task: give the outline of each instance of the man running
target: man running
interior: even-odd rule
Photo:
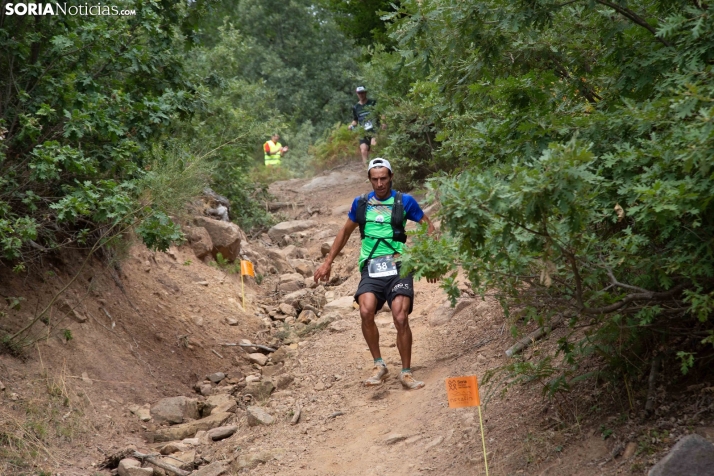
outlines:
[[[376,145],[376,138],[372,135],[376,133],[374,119],[371,114],[376,104],[376,100],[372,99],[367,99],[367,89],[363,86],[357,86],[356,93],[358,97],[358,102],[352,107],[353,119],[349,129],[353,129],[359,125],[364,129],[365,136],[359,139],[359,148],[363,163],[366,166],[369,159],[369,152],[372,146]]]
[[[406,389],[416,389],[424,387],[424,383],[415,379],[410,369],[411,359],[412,336],[408,319],[413,307],[413,276],[400,277],[400,265],[399,257],[403,251],[406,239],[405,226],[407,219],[420,223],[427,222],[429,235],[436,230],[414,198],[391,189],[393,172],[389,161],[376,157],[368,165],[368,176],[374,191],[354,199],[347,221],[337,235],[325,262],[315,271],[314,278],[316,282],[329,279],[333,261],[344,247],[353,231],[359,226],[362,241],[359,263],[362,278],[354,297],[359,305],[363,334],[374,360],[374,374],[363,383],[367,386],[380,385],[387,377],[387,367],[381,356],[379,344],[379,332],[374,320],[376,312],[387,302],[390,307],[397,332],[397,346],[401,357],[402,367],[399,380]]]

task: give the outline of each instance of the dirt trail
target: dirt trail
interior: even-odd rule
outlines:
[[[390,378],[379,388],[365,388],[360,383],[371,374],[372,359],[361,334],[359,312],[348,305],[337,310],[333,323],[297,338],[293,330],[306,326],[269,321],[267,314],[275,310],[287,294],[276,291],[281,277],[269,273],[271,254],[287,250],[262,237],[251,241],[262,282],[247,282],[247,310],[241,309],[240,277],[197,260],[188,244],[167,253],[153,253],[134,245],[119,274],[112,277],[104,264],[95,262],[71,291],[91,319],[82,323],[63,322],[74,337],[71,342],[54,337],[36,347],[38,353],[23,361],[0,355],[0,371],[7,390],[0,392],[0,436],[14,430],[16,423],[55,425],[57,437],[43,439],[46,467],[63,476],[110,474],[96,467],[108,454],[132,444],[144,453],[157,452],[164,444],[150,442],[162,427],[153,420],[141,422],[128,408],[156,403],[161,398],[183,395],[203,400],[193,386],[206,375],[220,371],[228,377],[211,391],[236,395],[241,408],[227,422],[239,427],[232,437],[216,442],[203,441],[188,453],[200,465],[223,461],[230,465],[225,474],[338,475],[485,474],[476,409],[448,409],[444,384],[445,377],[476,374],[481,380],[487,371],[510,363],[503,352],[514,342],[500,307],[493,298],[473,298],[466,284],[461,284],[465,307],[453,315],[445,305],[446,296],[436,283],[415,282],[415,305],[410,321],[414,337],[412,368],[427,387],[416,391],[404,391],[396,380],[401,366],[390,312],[377,314],[382,354],[390,369]],[[547,402],[537,382],[492,395],[483,411],[491,474],[495,476],[643,474],[670,438],[633,457],[623,445],[634,440],[636,431],[602,411],[600,388],[568,401]],[[312,219],[315,225],[291,237],[304,259],[316,268],[322,261],[321,244],[337,235],[353,198],[371,189],[360,166],[354,165],[307,179],[274,183],[270,189],[278,201],[291,204],[278,212],[285,219]],[[355,232],[333,267],[333,284],[324,287],[331,300],[353,295],[358,283],[359,234]],[[59,265],[52,275],[32,283],[16,279],[0,280],[3,296],[24,295],[32,306],[45,301],[72,274]],[[253,400],[276,419],[271,426],[248,426],[244,402],[247,397],[232,389],[245,387],[247,379],[276,382],[278,388],[269,398]],[[242,349],[222,345],[245,337],[256,343],[279,345],[278,338],[286,338],[287,357],[283,366],[249,364]],[[0,473],[25,474],[16,463],[4,461],[0,451]],[[526,361],[554,344],[539,343],[523,353]],[[12,319],[28,319],[27,306],[21,311],[4,310]],[[297,404],[302,410],[299,424],[289,424]],[[610,438],[603,439],[603,427],[616,429]],[[89,419],[89,427],[81,430],[80,419]],[[37,411],[38,405],[47,407],[47,414]]]

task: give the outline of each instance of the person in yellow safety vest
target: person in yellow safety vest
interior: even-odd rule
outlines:
[[[281,166],[281,157],[289,150],[287,146],[284,147],[279,141],[280,137],[278,133],[272,134],[271,140],[266,141],[263,147],[265,156],[264,155],[265,165],[268,166]]]

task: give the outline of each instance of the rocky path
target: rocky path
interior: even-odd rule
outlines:
[[[241,253],[256,264],[259,283],[249,283],[247,311],[257,330],[241,343],[271,346],[278,351],[243,347],[224,348],[220,351],[231,356],[232,365],[197,382],[193,393],[133,408],[134,417],[147,422],[146,443],[135,443],[140,452],[161,452],[164,463],[177,465],[197,476],[247,473],[257,475],[342,475],[485,474],[476,409],[448,409],[444,381],[448,376],[477,375],[481,380],[486,373],[509,363],[503,352],[514,342],[499,306],[492,298],[474,298],[465,284],[456,310],[449,307],[440,286],[422,281],[415,283],[416,300],[410,320],[414,336],[413,369],[427,387],[416,391],[404,391],[396,378],[401,366],[396,344],[396,332],[388,309],[376,315],[383,355],[392,373],[380,388],[364,388],[361,383],[371,373],[372,359],[361,334],[359,314],[351,300],[360,277],[356,266],[360,240],[356,232],[333,267],[331,282],[316,286],[311,277],[345,218],[352,198],[370,189],[359,169],[346,168],[311,179],[275,183],[270,189],[278,200],[273,206],[284,220],[258,239],[241,243]],[[630,474],[637,445],[614,438],[607,441],[591,426],[562,425],[562,410],[542,398],[539,387],[513,386],[509,391],[490,394],[484,412],[491,474],[496,476],[537,474],[565,476],[611,474]],[[150,474],[146,467],[119,467],[119,475]],[[202,249],[199,237],[193,244],[194,251]],[[539,349],[537,345],[526,354],[526,360]]]

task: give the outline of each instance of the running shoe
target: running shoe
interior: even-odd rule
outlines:
[[[425,383],[422,381],[416,381],[411,372],[401,372],[399,378],[399,379],[405,389],[419,389],[424,387]]]
[[[379,363],[374,365],[374,371],[373,375],[364,382],[364,386],[374,386],[381,385],[387,377],[388,371],[386,364],[382,363]]]

